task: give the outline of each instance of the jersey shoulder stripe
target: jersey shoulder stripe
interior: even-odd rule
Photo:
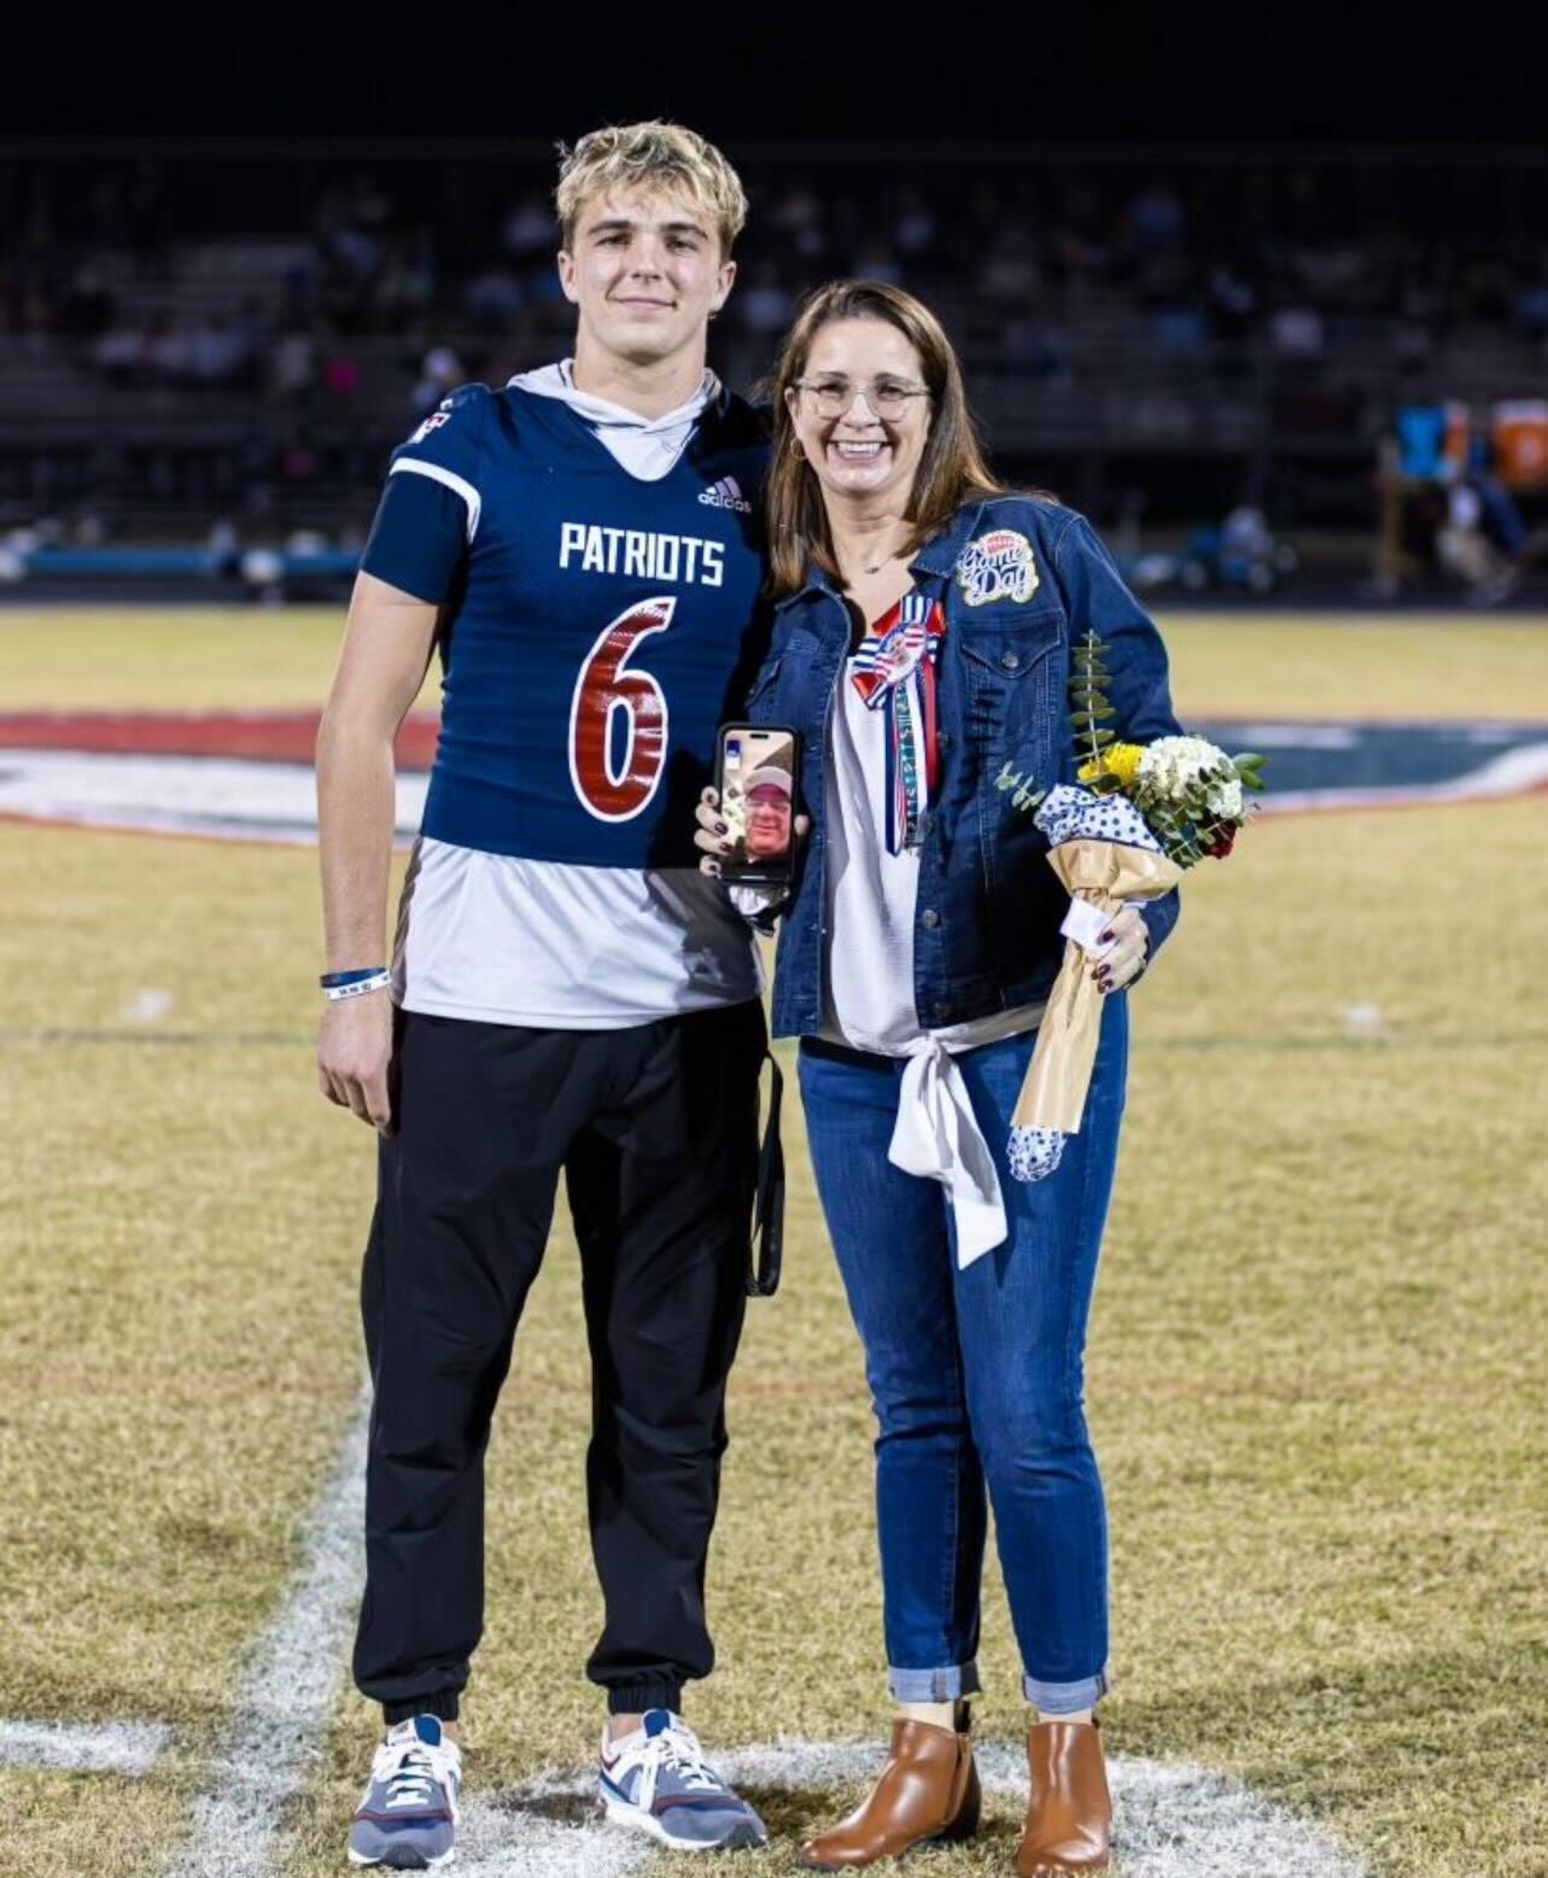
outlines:
[[[399,455],[390,465],[389,475],[401,472],[409,472],[424,476],[439,483],[456,493],[465,504],[467,511],[465,530],[467,540],[471,545],[477,532],[481,514],[482,500],[478,490],[465,478],[443,465],[422,460],[416,457]]]

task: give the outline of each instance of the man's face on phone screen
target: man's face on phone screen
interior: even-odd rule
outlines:
[[[791,827],[791,804],[789,790],[774,783],[762,782],[748,790],[746,800],[746,844],[749,858],[767,859],[784,855],[789,850]]]

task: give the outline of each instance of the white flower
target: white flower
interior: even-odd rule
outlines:
[[[1158,739],[1146,745],[1137,773],[1137,782],[1141,790],[1163,799],[1177,799],[1192,783],[1223,771],[1234,773],[1224,752],[1208,740],[1190,736],[1173,736]]]
[[[1211,815],[1222,820],[1237,820],[1243,814],[1244,796],[1242,785],[1238,777],[1233,773],[1230,777],[1210,784],[1206,794],[1206,805]]]

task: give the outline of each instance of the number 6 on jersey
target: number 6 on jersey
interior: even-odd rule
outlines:
[[[580,801],[590,814],[606,822],[625,822],[642,812],[654,796],[665,765],[668,724],[667,700],[659,682],[647,672],[623,667],[642,640],[669,627],[676,605],[676,595],[639,601],[615,618],[599,635],[577,677],[570,713],[569,759],[572,782]],[[624,712],[623,747],[618,764],[614,764],[615,713]]]

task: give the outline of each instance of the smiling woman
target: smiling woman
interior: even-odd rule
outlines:
[[[818,468],[819,481],[831,501],[842,502],[851,540],[841,567],[853,586],[854,576],[871,577],[894,564],[910,532],[907,516],[933,416],[930,388],[918,378],[923,362],[904,330],[887,322],[862,318],[833,320],[816,330],[807,356],[806,375],[787,387],[786,402],[801,455]],[[873,374],[858,381],[852,374],[859,369]]]
[[[816,292],[800,313],[776,365],[769,513],[777,628],[747,709],[751,722],[792,726],[803,740],[811,838],[781,932],[774,999],[775,1033],[800,1036],[800,1083],[818,1192],[866,1358],[878,1416],[877,1500],[889,1690],[898,1704],[890,1757],[860,1809],[806,1844],[803,1863],[824,1870],[872,1865],[932,1839],[966,1839],[978,1829],[981,1795],[969,1728],[969,1699],[977,1692],[981,1578],[991,1501],[1027,1700],[1031,1796],[1017,1864],[1022,1878],[1106,1868],[1111,1807],[1094,1707],[1108,1686],[1105,1499],[1082,1408],[1081,1356],[1113,1175],[1127,1069],[1127,990],[1176,919],[1176,894],[1110,916],[1088,963],[1103,1006],[1096,1072],[1074,1158],[1037,1189],[1010,1182],[1002,1144],[1060,958],[1066,905],[1033,824],[1006,806],[999,780],[1013,766],[1045,788],[1074,774],[1075,750],[1065,705],[1072,644],[1099,631],[1117,732],[1142,743],[1176,732],[1161,641],[1086,521],[1052,501],[999,485],[979,452],[953,347],[928,307],[887,283],[842,280]],[[719,834],[706,804],[703,847]]]

